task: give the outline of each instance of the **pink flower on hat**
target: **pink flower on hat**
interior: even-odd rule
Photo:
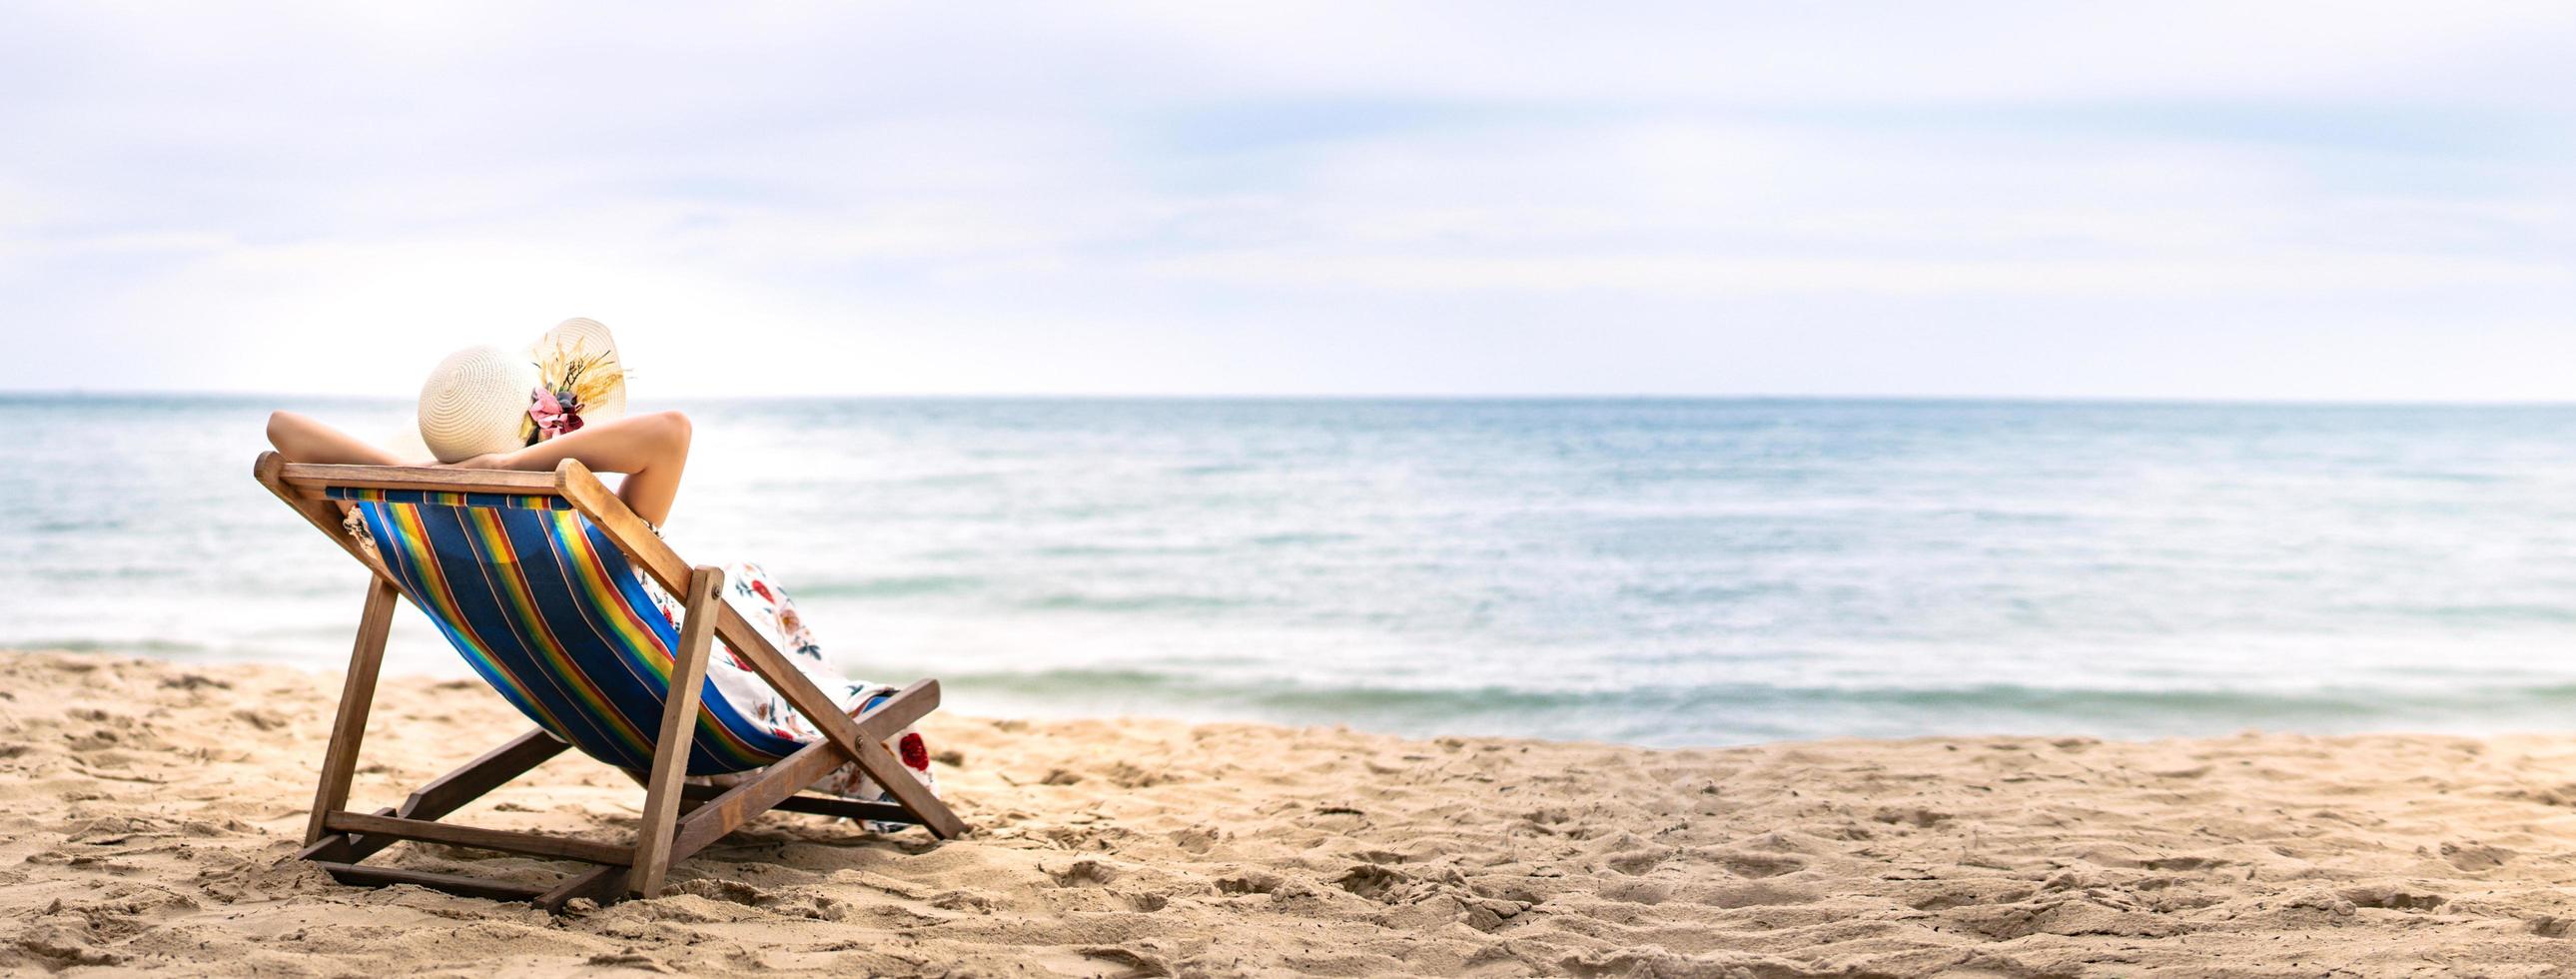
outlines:
[[[541,442],[549,438],[579,430],[584,425],[579,412],[581,404],[568,394],[561,397],[541,386],[532,389],[529,415],[536,425],[536,440]]]

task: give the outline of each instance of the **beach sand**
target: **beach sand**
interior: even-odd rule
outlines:
[[[0,652],[0,968],[16,973],[161,970],[212,975],[520,975],[612,972],[1018,975],[1374,974],[1823,976],[2540,975],[2575,973],[2576,736],[2247,736],[2138,743],[2007,737],[1828,742],[1680,751],[1484,738],[1412,740],[1340,730],[1134,720],[1029,722],[936,716],[928,723],[946,795],[978,832],[942,845],[917,832],[878,837],[817,817],[774,813],[677,869],[673,895],[563,915],[411,888],[357,889],[294,862],[338,679],[275,666],[181,664],[85,655]],[[388,678],[376,711],[354,804],[372,808],[528,726],[479,683]],[[623,838],[642,796],[624,776],[570,752],[455,819]],[[402,845],[378,862],[526,877],[550,865],[475,851]]]

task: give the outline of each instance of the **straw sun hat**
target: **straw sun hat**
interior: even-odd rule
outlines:
[[[512,351],[492,346],[470,347],[448,355],[435,368],[421,389],[416,420],[423,443],[442,464],[486,454],[512,451],[595,422],[622,417],[626,408],[625,373],[608,328],[592,319],[576,318],[563,321],[524,350]]]

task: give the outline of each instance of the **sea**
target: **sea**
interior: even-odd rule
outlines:
[[[696,446],[669,531],[692,561],[757,560],[786,586],[840,668],[886,683],[937,675],[952,711],[995,716],[1138,715],[1325,725],[1416,735],[1519,735],[1665,746],[1991,733],[2140,737],[2281,732],[2576,730],[2576,406],[2422,406],[1793,399],[936,399],[672,401],[695,420]],[[409,425],[409,403],[208,396],[0,395],[0,647],[131,653],[219,670],[249,660],[335,670],[347,661],[365,573],[251,478],[267,412],[288,407],[390,442]],[[470,676],[426,619],[406,607],[395,624],[388,671]]]

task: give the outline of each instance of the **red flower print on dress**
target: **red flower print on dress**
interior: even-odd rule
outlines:
[[[928,770],[929,760],[923,740],[918,733],[907,733],[898,741],[901,762],[907,767],[917,770]]]

